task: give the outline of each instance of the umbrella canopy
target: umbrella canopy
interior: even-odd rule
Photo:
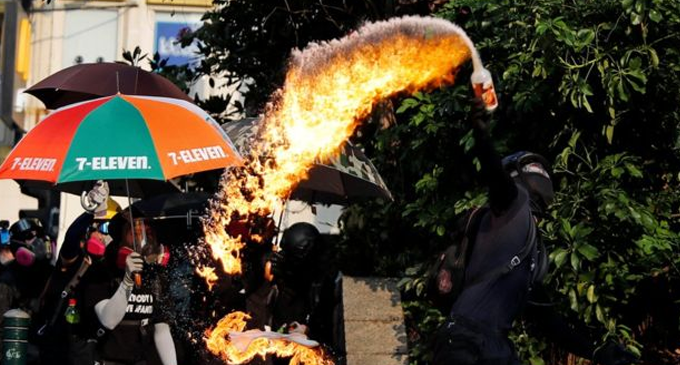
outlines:
[[[145,71],[135,66],[117,63],[93,63],[89,64],[80,64],[69,67],[47,77],[25,91],[41,100],[48,109],[54,109],[74,103],[117,94],[160,96],[193,101],[183,91],[167,79],[159,75]]]
[[[392,196],[376,168],[360,149],[355,147],[348,142],[339,154],[328,161],[319,161],[309,172],[308,180],[300,182],[289,198],[313,203],[332,204],[344,204],[348,202],[377,197],[392,199]],[[252,138],[256,136],[259,126],[259,119],[253,118],[248,118],[238,121],[225,123],[222,126],[241,153],[247,153]]]
[[[37,180],[56,184],[60,190],[78,193],[69,187],[80,186],[77,182],[100,180],[109,180],[109,184],[122,179],[143,179],[164,181],[178,176],[240,164],[241,158],[226,134],[210,116],[192,103],[176,99],[145,96],[115,95],[76,104],[56,110],[45,118],[25,136],[9,154],[0,168],[0,178],[20,180]]]

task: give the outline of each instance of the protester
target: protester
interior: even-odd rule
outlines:
[[[308,338],[321,342],[334,350],[336,356],[342,356],[342,346],[337,332],[341,325],[339,315],[340,298],[338,288],[340,284],[340,274],[331,260],[329,248],[316,227],[306,222],[300,222],[292,225],[284,231],[281,241],[281,250],[271,255],[272,268],[277,294],[272,306],[272,324],[275,329],[291,330],[300,325],[307,327]]]
[[[93,282],[106,282],[111,280],[111,271],[104,260],[105,247],[113,240],[108,233],[109,220],[120,211],[120,206],[108,196],[108,187],[103,183],[97,189],[97,194],[103,194],[95,207],[83,203],[84,208],[92,210],[83,213],[69,226],[60,250],[56,266],[42,294],[40,315],[36,319],[39,325],[37,340],[40,347],[41,361],[43,365],[52,364],[90,364],[94,361],[95,347],[87,327],[80,324],[80,317],[87,317],[88,313],[83,309],[83,287]],[[79,316],[75,319],[68,318],[68,311],[73,311]]]
[[[9,309],[21,309],[32,317],[36,316],[39,306],[40,294],[46,283],[52,269],[51,260],[54,246],[49,237],[45,235],[41,225],[38,220],[22,218],[9,228],[9,239],[7,243],[7,235],[3,234],[3,240],[0,249],[0,261],[2,265],[0,276],[0,310],[4,310],[1,315]],[[37,363],[39,357],[32,330],[29,336],[29,343],[27,349],[27,364]]]
[[[475,151],[481,166],[480,174],[489,191],[488,209],[482,210],[476,230],[470,235],[475,237],[465,276],[463,288],[453,305],[448,319],[436,334],[433,363],[437,365],[451,364],[462,365],[520,364],[517,356],[507,336],[513,322],[529,302],[530,306],[525,311],[526,318],[535,320],[544,326],[547,335],[558,340],[558,345],[575,354],[604,365],[622,365],[631,363],[634,358],[621,347],[613,343],[598,347],[582,333],[578,333],[551,310],[548,305],[539,305],[534,301],[529,301],[540,291],[540,285],[547,263],[535,225],[553,199],[553,192],[548,163],[541,156],[526,152],[516,153],[501,161],[492,145],[488,132],[489,114],[485,112],[480,101],[476,100],[472,116],[473,131],[475,139]]]
[[[112,282],[105,281],[88,284],[83,293],[84,309],[95,315],[88,324],[96,332],[97,348],[97,359],[105,364],[164,365],[177,365],[177,358],[174,344],[170,329],[169,305],[164,296],[167,292],[164,267],[169,262],[169,250],[157,241],[154,230],[139,217],[130,223],[129,210],[114,217],[109,227],[109,231],[114,241],[107,249],[106,258],[115,263],[116,279]]]
[[[0,304],[0,328],[3,324],[3,319],[2,315],[10,309],[11,309],[18,298],[18,293],[12,270],[10,268],[15,259],[10,247],[10,236],[8,228],[9,226],[9,221],[1,221],[0,224]],[[0,355],[2,352],[2,343],[0,340]]]

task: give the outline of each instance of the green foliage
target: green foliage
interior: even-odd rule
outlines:
[[[668,287],[663,305],[674,321],[657,320],[654,325],[669,338],[678,339],[678,231],[680,144],[680,47],[680,2],[659,0],[498,0],[494,1],[452,0],[437,14],[462,26],[474,41],[488,69],[494,74],[500,103],[491,133],[501,155],[517,149],[536,151],[554,162],[557,199],[541,226],[553,265],[547,282],[562,310],[588,323],[593,335],[616,338],[649,360],[648,348],[672,345],[656,338],[647,339],[639,326],[651,309],[645,298],[660,283]],[[342,241],[338,246],[338,258],[345,274],[401,276],[406,300],[404,306],[408,322],[412,364],[428,363],[427,341],[443,317],[422,298],[424,263],[446,245],[461,211],[485,201],[477,179],[478,164],[469,151],[475,142],[467,125],[469,68],[459,71],[457,86],[397,100],[396,124],[383,130],[374,122],[365,123],[356,140],[374,161],[395,197],[395,201],[375,201],[346,208],[342,218]],[[219,0],[217,10],[206,13],[204,26],[181,41],[199,40],[204,58],[196,73],[173,69],[180,78],[227,76],[227,84],[249,83],[244,110],[259,111],[271,92],[282,84],[284,64],[291,48],[343,35],[363,20],[379,19],[397,14],[421,12],[433,1],[368,1],[350,5],[343,1],[277,1],[269,3]],[[534,365],[546,364],[551,347],[521,322],[512,337],[524,359]],[[216,114],[224,110],[227,99],[210,100],[210,110]]]
[[[680,276],[677,266],[679,258],[674,254],[680,247],[680,237],[671,227],[669,204],[677,200],[673,193],[661,189],[626,189],[631,186],[639,185],[643,177],[640,160],[625,153],[604,156],[601,160],[595,160],[593,154],[579,142],[577,132],[560,155],[555,165],[555,172],[560,188],[551,212],[555,219],[543,225],[544,235],[552,248],[550,256],[555,268],[549,280],[557,285],[557,291],[569,298],[569,302],[564,304],[564,309],[569,308],[586,323],[603,328],[608,336],[612,336],[625,342],[632,351],[640,353],[640,344],[632,337],[630,328],[623,325],[628,306],[636,297],[645,280],[661,275],[668,275],[677,280]]]
[[[677,289],[679,276],[679,245],[677,213],[680,201],[675,192],[680,184],[678,150],[680,52],[673,40],[680,35],[680,3],[661,1],[577,1],[568,3],[554,0],[520,1],[499,1],[451,0],[439,15],[460,24],[475,42],[487,66],[496,76],[500,103],[492,133],[501,155],[517,148],[540,152],[554,162],[557,197],[541,227],[553,263],[547,284],[561,311],[588,324],[593,336],[623,341],[630,350],[646,357],[643,331],[634,330],[651,306],[643,304],[649,286],[663,282]],[[407,294],[406,313],[412,320],[414,348],[410,362],[421,365],[429,361],[423,348],[429,328],[419,323],[436,323],[441,317],[422,297],[424,270],[420,264],[448,242],[455,220],[466,207],[484,202],[476,182],[476,160],[467,152],[475,144],[466,121],[469,69],[460,71],[458,86],[404,99],[397,108],[397,125],[367,137],[363,142],[396,197],[394,202],[349,208],[344,218],[345,223],[355,214],[377,212],[375,221],[366,220],[362,230],[344,229],[347,248],[358,240],[373,244],[377,253],[383,244],[409,254],[405,257],[412,264],[401,284]],[[525,361],[538,365],[555,357],[542,338],[520,322],[512,337]],[[400,267],[385,263],[394,261],[396,254],[382,256],[373,267]],[[678,329],[670,325],[664,330],[677,338]],[[678,310],[677,293],[669,305]],[[399,275],[399,270],[378,273]]]

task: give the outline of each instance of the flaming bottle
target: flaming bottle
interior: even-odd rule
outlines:
[[[475,68],[471,76],[471,81],[474,93],[476,97],[481,99],[484,103],[486,110],[490,112],[496,109],[498,105],[498,102],[491,74],[485,67],[476,67]]]

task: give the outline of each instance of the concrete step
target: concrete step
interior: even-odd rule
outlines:
[[[400,296],[397,286],[398,279],[386,278],[360,278],[343,276],[343,305],[345,342],[347,357],[347,365],[404,365],[408,364],[407,351],[407,342]]]

